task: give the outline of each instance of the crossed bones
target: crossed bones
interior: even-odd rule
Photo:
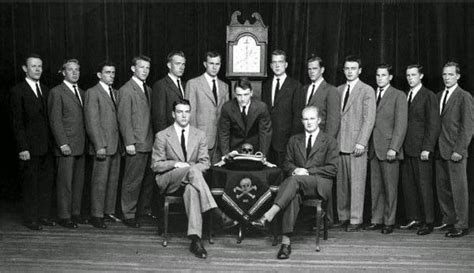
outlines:
[[[233,189],[234,193],[240,192],[240,194],[238,194],[237,193],[236,198],[239,199],[245,195],[246,195],[252,198],[253,199],[255,199],[256,195],[255,194],[251,194],[250,191],[255,190],[257,190],[257,186],[255,185],[251,185],[253,186],[244,186],[238,187],[238,186]]]

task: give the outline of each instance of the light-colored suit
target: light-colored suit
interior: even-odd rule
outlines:
[[[187,153],[187,161],[186,161],[181,147],[179,138],[173,124],[167,128],[157,133],[155,139],[152,154],[152,160],[151,167],[153,171],[157,173],[156,178],[156,182],[161,193],[173,193],[185,184],[185,190],[183,195],[186,211],[188,218],[188,235],[196,235],[201,237],[202,233],[202,213],[217,207],[216,203],[212,196],[208,186],[203,177],[203,173],[208,169],[210,165],[208,153],[207,142],[204,132],[189,125],[189,130],[188,141],[186,149]],[[191,167],[179,168],[174,167],[177,162],[187,162]]]
[[[361,144],[367,148],[369,139],[375,122],[375,118],[376,106],[374,89],[359,79],[351,91],[345,108],[343,110],[341,104],[341,122],[337,140],[338,140],[341,155],[337,178],[337,194],[338,216],[341,221],[350,220],[350,224],[361,224],[362,220],[367,168],[367,153],[365,152],[357,158],[353,153],[356,144]],[[344,84],[337,87],[342,101],[344,100],[344,91],[348,86]]]
[[[217,142],[217,133],[218,123],[220,118],[222,106],[229,100],[229,89],[226,83],[218,79],[217,82],[217,95],[218,99],[216,104],[211,88],[204,75],[202,75],[187,81],[186,88],[185,98],[189,100],[191,106],[190,125],[195,127],[205,132],[208,143],[209,154],[212,164],[220,160],[220,153],[215,151],[218,147]]]
[[[141,88],[132,78],[119,89],[118,96],[118,120],[120,130],[123,140],[125,146],[131,145],[135,145],[136,154],[132,155],[126,154],[124,173],[122,182],[121,203],[123,214],[126,219],[134,218],[137,208],[137,204],[142,185],[149,185],[152,181],[152,173],[149,167],[149,160],[153,143],[153,138],[150,109],[150,97],[146,97],[151,93],[151,88],[146,87],[147,95]],[[147,187],[151,191],[152,187]]]
[[[105,148],[107,157],[103,160],[94,158],[93,168],[91,180],[91,215],[94,217],[103,217],[104,214],[113,214],[115,210],[116,195],[119,176],[120,158],[119,149],[120,141],[116,107],[105,89],[99,84],[87,90],[85,95],[84,108],[86,130],[91,141],[89,153],[95,155],[97,150]],[[117,92],[113,89],[113,93]]]
[[[403,151],[402,147],[407,127],[407,118],[408,108],[406,96],[402,91],[389,86],[384,92],[376,111],[376,118],[369,149],[369,155],[371,167],[370,174],[371,172],[372,223],[377,224],[394,225],[396,213],[397,204],[399,173],[399,160],[403,159]],[[396,159],[392,161],[387,161],[387,151],[391,149],[396,152]]]

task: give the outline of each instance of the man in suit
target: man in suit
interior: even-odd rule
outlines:
[[[367,230],[376,230],[381,229],[382,234],[389,234],[393,232],[395,220],[398,196],[399,166],[399,160],[403,160],[403,152],[402,145],[405,137],[407,126],[407,105],[406,96],[403,91],[396,89],[389,84],[393,77],[392,67],[387,64],[381,64],[377,67],[376,74],[377,89],[376,98],[376,116],[375,123],[370,143],[369,151],[371,183],[372,213],[371,225],[364,228]]]
[[[438,140],[438,155],[435,160],[436,166],[436,183],[439,203],[443,217],[442,224],[438,229],[447,231],[445,235],[450,238],[465,236],[468,232],[468,218],[469,214],[468,189],[466,167],[467,158],[468,154],[467,150],[474,131],[473,108],[472,96],[466,91],[459,87],[458,82],[460,78],[460,69],[459,64],[453,62],[449,62],[444,65],[442,75],[445,86],[445,90],[438,93],[438,100],[440,108],[441,124],[441,131]]]
[[[297,106],[298,92],[300,92],[301,84],[296,80],[286,75],[286,69],[288,65],[286,52],[282,50],[274,50],[271,55],[271,61],[270,66],[274,75],[262,85],[262,101],[267,104],[271,116],[272,128],[272,137],[267,160],[281,167],[285,158],[286,146],[290,137],[293,133],[293,123],[294,119],[297,115]]]
[[[272,133],[272,125],[270,115],[267,109],[267,105],[260,101],[252,99],[253,91],[249,79],[243,78],[236,83],[234,92],[235,98],[225,103],[222,108],[221,118],[219,122],[218,137],[222,154],[225,155],[232,151],[237,150],[245,143],[249,143],[254,147],[254,151],[259,151],[266,155],[268,154]]]
[[[112,87],[115,76],[115,65],[110,62],[104,62],[99,65],[97,72],[99,83],[85,92],[84,112],[86,128],[91,144],[89,148],[89,154],[95,155],[93,166],[91,181],[91,224],[95,227],[105,229],[104,216],[109,220],[117,221],[117,217],[114,217],[120,164],[120,154],[119,150],[120,140],[117,118],[117,98],[116,91]]]
[[[49,118],[52,133],[54,137],[56,146],[55,152],[57,164],[57,208],[59,221],[59,225],[72,229],[77,228],[77,224],[82,222],[80,214],[83,188],[84,184],[86,136],[83,111],[84,95],[84,91],[78,87],[78,82],[80,75],[80,67],[78,59],[69,59],[62,65],[62,72],[64,79],[62,83],[53,88],[50,92],[48,100]]]
[[[424,76],[421,65],[414,64],[407,67],[406,71],[406,75],[410,90],[408,93],[408,115],[407,132],[403,146],[404,152],[404,159],[402,163],[402,185],[405,203],[405,209],[408,221],[407,225],[401,226],[402,229],[410,229],[418,226],[417,235],[425,235],[433,232],[434,215],[433,192],[433,180],[432,176],[434,152],[440,129],[440,123],[439,108],[435,94],[430,90],[423,86],[421,81]]]
[[[318,112],[318,108],[314,106],[306,106],[302,112],[302,122],[304,127],[305,133],[296,135],[291,137],[287,146],[287,153],[283,168],[288,177],[281,184],[273,205],[260,219],[251,223],[254,227],[262,228],[275,217],[278,212],[282,211],[282,243],[279,251],[277,255],[277,259],[287,259],[291,253],[291,246],[290,239],[298,214],[302,199],[300,195],[313,195],[317,194],[327,201],[331,197],[333,179],[336,175],[338,162],[338,151],[336,141],[334,138],[321,131],[318,126],[321,121]]]
[[[182,79],[184,73],[186,61],[184,53],[181,51],[171,51],[167,57],[167,66],[169,70],[168,74],[166,76],[154,83],[151,95],[151,115],[153,134],[155,134],[171,125],[174,121],[171,114],[173,110],[172,108],[173,102],[184,98],[185,94],[184,88],[185,84]]]
[[[206,137],[204,132],[194,127],[189,125],[191,109],[190,104],[188,100],[179,100],[173,103],[173,110],[172,115],[175,121],[174,124],[156,134],[152,155],[152,159],[151,168],[157,173],[156,182],[161,193],[172,193],[177,191],[180,187],[184,187],[184,192],[183,196],[188,222],[187,236],[192,240],[190,247],[190,251],[198,258],[207,258],[207,252],[201,242],[202,230],[202,213],[209,211],[217,216],[224,228],[235,226],[237,223],[220,211],[202,174],[210,167]]]
[[[122,181],[121,204],[123,215],[123,223],[129,227],[138,228],[141,226],[136,219],[137,206],[140,193],[147,195],[151,194],[153,189],[153,174],[150,168],[150,159],[153,142],[153,138],[150,114],[150,94],[151,88],[146,85],[146,80],[149,74],[151,61],[149,57],[143,55],[133,58],[131,69],[133,75],[130,80],[121,87],[118,92],[118,121],[120,132],[126,149],[124,173]]]
[[[337,196],[338,216],[342,226],[348,231],[356,231],[360,230],[363,219],[363,210],[367,168],[367,151],[368,143],[375,121],[376,104],[375,99],[375,93],[373,88],[361,81],[358,76],[362,73],[361,60],[354,56],[346,56],[344,66],[344,72],[347,82],[339,86],[338,90],[341,96],[341,122],[337,140],[339,144],[340,159],[337,177]]]
[[[185,97],[190,101],[191,107],[191,113],[190,124],[206,133],[211,164],[217,163],[222,158],[218,147],[217,136],[217,129],[222,107],[229,99],[229,91],[228,85],[217,77],[221,64],[221,55],[213,51],[205,53],[205,60],[203,64],[206,70],[201,76],[189,80],[186,86],[186,92]]]
[[[54,226],[56,222],[49,220],[52,190],[54,178],[53,170],[54,166],[52,154],[52,139],[48,121],[47,104],[49,89],[39,81],[42,74],[42,61],[40,55],[32,54],[25,58],[22,68],[25,73],[25,80],[13,87],[11,91],[11,101],[10,101],[12,116],[13,130],[17,152],[19,157],[19,177],[21,181],[23,193],[24,216],[25,226],[33,230],[41,230],[43,225],[48,226]]]

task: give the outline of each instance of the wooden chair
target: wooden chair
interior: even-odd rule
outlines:
[[[315,209],[316,217],[316,251],[319,252],[320,250],[320,234],[321,222],[323,225],[323,239],[326,240],[328,239],[328,223],[326,209],[326,203],[319,195],[312,196],[303,196],[303,202],[302,206],[306,207],[310,207]]]

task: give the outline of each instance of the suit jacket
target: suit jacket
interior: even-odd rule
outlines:
[[[187,154],[187,162],[185,160],[179,140],[173,125],[172,125],[156,134],[155,140],[152,153],[152,162],[151,167],[154,172],[158,173],[156,179],[157,182],[161,189],[166,189],[167,185],[174,181],[167,181],[166,177],[161,175],[174,169],[174,165],[178,162],[186,162],[202,171],[203,172],[209,168],[210,162],[208,152],[207,141],[204,132],[191,126],[189,128],[188,143],[186,148]]]
[[[347,153],[352,153],[356,144],[360,144],[366,146],[367,148],[370,135],[374,126],[375,120],[376,109],[375,92],[373,88],[363,82],[359,79],[349,96],[345,110],[342,110],[342,103],[340,107],[341,111],[341,124],[337,139],[340,146],[340,152]],[[347,84],[343,84],[338,87],[338,90],[342,101],[343,99],[343,94]]]
[[[319,117],[321,118],[321,122],[318,127],[324,132],[335,138],[336,138],[340,126],[341,104],[340,94],[337,90],[337,88],[323,80],[322,82],[316,90],[313,96],[309,102],[308,106],[316,106],[319,110]],[[306,106],[307,92],[310,85],[305,85],[299,93],[297,113],[295,117],[294,123],[297,127],[297,133],[304,132],[304,128],[301,122],[302,115],[302,111]]]
[[[440,156],[444,159],[449,160],[453,152],[455,152],[463,156],[463,158],[467,158],[468,154],[467,150],[474,131],[473,108],[473,104],[472,97],[469,93],[458,86],[452,94],[446,104],[446,105],[441,114],[441,131],[438,140]],[[438,103],[441,102],[443,92],[438,92]]]
[[[13,131],[16,143],[16,149],[18,153],[24,151],[29,151],[30,155],[35,156],[46,155],[52,147],[52,139],[48,121],[47,106],[49,93],[49,89],[44,85],[40,83],[40,86],[43,98],[43,102],[35,95],[35,91],[31,89],[26,80],[24,80],[12,88],[11,92],[10,103],[12,115],[12,119]]]
[[[202,75],[188,81],[186,85],[186,92],[185,97],[190,101],[191,107],[190,125],[191,125],[205,132],[208,143],[208,148],[213,149],[215,145],[217,145],[216,141],[217,135],[217,129],[222,107],[229,99],[229,92],[227,84],[220,80],[217,81],[218,91],[218,100],[216,104],[212,91],[204,75]]]
[[[147,99],[146,95],[134,80],[131,79],[118,90],[118,115],[117,115],[120,132],[125,146],[134,145],[137,152],[151,152],[153,143],[153,136],[151,122],[150,103]],[[149,95],[152,90],[147,85],[146,87]]]
[[[271,77],[262,85],[262,101],[267,104],[271,116],[272,126],[272,135],[271,146],[275,151],[284,152],[290,136],[294,134],[295,130],[293,122],[294,119],[297,114],[299,93],[301,88],[299,81],[287,76],[280,88],[280,90],[274,101],[274,106],[272,106],[272,85],[273,77]]]
[[[435,94],[430,90],[422,86],[415,97],[412,98],[411,104],[408,110],[408,116],[407,131],[403,147],[405,154],[411,157],[419,157],[422,151],[434,152],[436,143],[440,132],[440,124],[439,105]]]
[[[179,99],[183,99],[182,95],[178,88],[171,78],[168,75],[154,83],[153,88],[151,95],[151,118],[152,122],[153,134],[155,134],[173,124],[174,120],[172,116],[173,107],[173,103]],[[181,81],[182,87],[184,92],[185,83]]]
[[[49,119],[51,130],[55,140],[56,145],[55,154],[57,156],[62,156],[60,147],[66,144],[70,147],[72,156],[78,156],[84,154],[85,150],[86,140],[83,106],[79,100],[66,84],[62,83],[51,89],[48,100]],[[78,89],[79,96],[84,104],[84,91],[79,88]]]
[[[249,143],[253,145],[255,151],[260,151],[266,155],[269,149],[272,132],[272,125],[269,112],[268,112],[266,104],[260,101],[252,99],[247,116],[247,127],[242,119],[239,106],[237,101],[234,98],[233,100],[226,102],[223,107],[219,124],[218,137],[222,154],[226,154],[233,150],[238,150],[243,143]]]
[[[291,137],[287,146],[287,151],[285,160],[283,165],[283,169],[288,176],[290,176],[296,168],[306,168],[311,175],[316,176],[320,179],[326,179],[331,182],[336,175],[338,166],[339,156],[336,140],[330,136],[321,131],[320,131],[314,142],[314,144],[308,157],[306,156],[305,139],[305,134],[298,134]]]
[[[402,147],[405,136],[406,136],[408,108],[406,96],[403,91],[396,89],[390,85],[385,91],[376,109],[375,123],[371,140],[370,157],[376,156],[380,160],[387,160],[387,151],[391,149],[397,152],[397,159],[403,159],[403,151]]]
[[[96,154],[96,151],[102,148],[106,148],[106,155],[113,155],[118,151],[119,141],[119,131],[117,119],[117,111],[107,91],[98,83],[97,85],[87,90],[85,94],[84,109],[86,131],[91,141],[91,144],[89,148],[89,152],[91,155]],[[116,94],[116,89],[112,91]]]

